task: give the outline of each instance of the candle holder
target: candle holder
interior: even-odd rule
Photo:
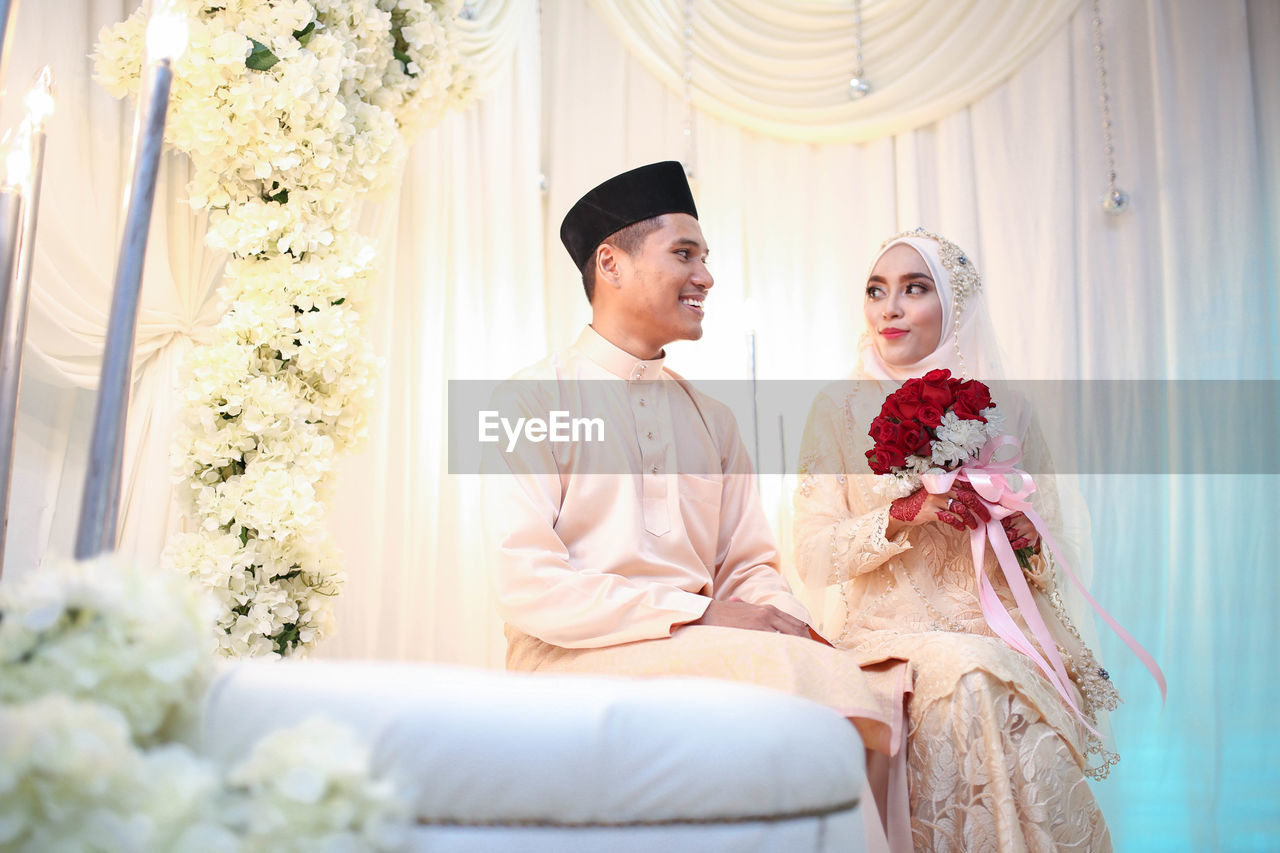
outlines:
[[[19,0],[0,0],[0,91],[3,91],[5,75],[10,53],[4,49],[8,36],[12,31],[17,15]]]
[[[28,111],[6,160],[6,183],[17,188],[20,203],[17,215],[16,258],[7,257],[4,252],[12,250],[7,209],[0,203],[0,274],[9,274],[4,280],[6,286],[0,296],[0,576],[3,571],[19,395],[22,359],[45,146],[45,123],[54,110],[52,70],[47,66],[37,75],[36,82],[24,100]]]
[[[116,548],[124,436],[132,375],[132,361],[144,261],[160,161],[172,73],[172,63],[185,49],[187,38],[186,18],[165,2],[152,14],[147,30],[147,65],[134,128],[131,178],[125,194],[125,224],[118,258],[83,495],[75,546],[76,559],[87,559]]]

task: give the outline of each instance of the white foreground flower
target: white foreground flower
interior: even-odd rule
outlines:
[[[0,588],[0,701],[17,702],[55,693],[99,702],[120,712],[141,742],[152,741],[200,697],[208,677],[210,609],[189,579],[171,572],[144,569],[114,555],[92,561],[51,565]]]

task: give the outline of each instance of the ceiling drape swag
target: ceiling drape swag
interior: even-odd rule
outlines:
[[[860,142],[921,127],[950,114],[991,91],[1021,68],[1067,22],[1080,0],[1037,0],[1013,4],[1002,0],[885,0],[863,3],[862,38],[865,75],[872,83],[871,94],[855,102],[847,94],[854,66],[854,28],[852,3],[801,3],[772,0],[692,0],[692,104],[699,110],[731,124],[793,142]],[[588,0],[616,38],[663,84],[679,93],[683,89],[686,0]]]
[[[528,17],[536,13],[536,4],[530,0],[479,0],[468,5],[469,12],[459,23],[463,51],[474,61],[476,85],[482,93],[491,89],[507,66],[515,50]]]

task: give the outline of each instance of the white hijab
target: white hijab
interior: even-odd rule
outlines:
[[[942,335],[934,351],[916,363],[903,366],[890,365],[882,359],[868,330],[861,339],[855,377],[899,381],[921,376],[933,369],[949,369],[954,376],[987,380],[1004,379],[998,345],[983,293],[981,279],[974,264],[960,248],[945,238],[920,228],[889,238],[883,245],[868,268],[868,277],[886,251],[899,244],[910,245],[925,262],[934,281],[942,307]]]

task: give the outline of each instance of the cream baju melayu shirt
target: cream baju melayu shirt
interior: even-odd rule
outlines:
[[[808,622],[810,617],[780,576],[778,554],[754,484],[747,453],[728,407],[699,393],[658,359],[638,360],[587,327],[574,345],[517,374],[497,395],[504,415],[547,418],[552,411],[586,412],[603,420],[603,441],[521,442],[509,453],[502,443],[486,448],[486,515],[494,547],[499,612],[510,627],[556,646],[582,650],[670,636],[675,628],[700,618],[712,599],[768,604]]]

